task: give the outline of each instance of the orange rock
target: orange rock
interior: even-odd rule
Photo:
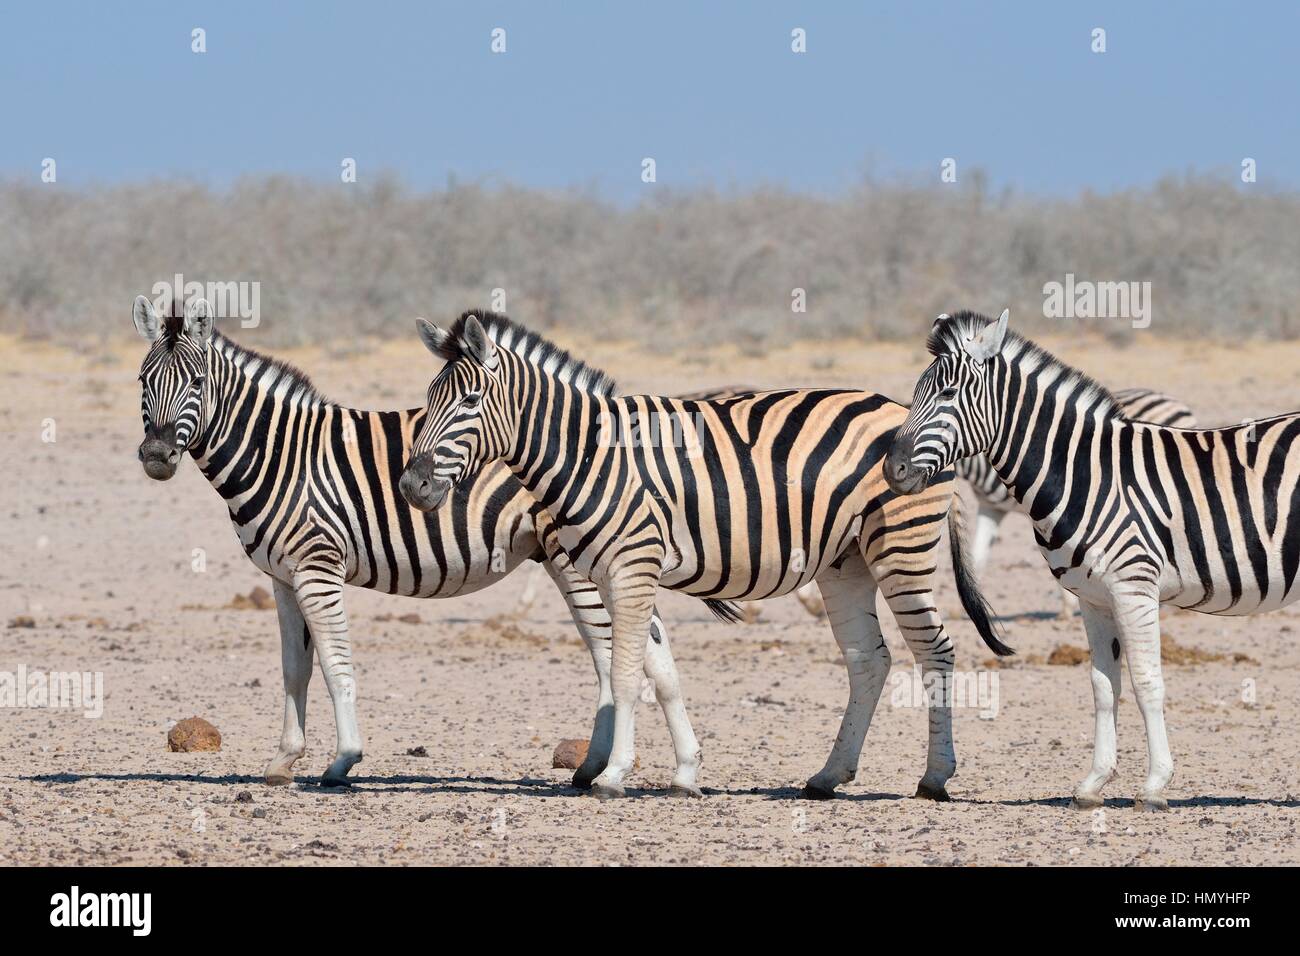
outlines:
[[[274,597],[264,588],[258,585],[246,595],[238,594],[233,598],[228,607],[232,609],[243,610],[266,610],[275,608]]]
[[[589,741],[584,739],[563,739],[556,747],[553,754],[552,768],[577,770],[585,759],[589,748]]]
[[[553,752],[552,767],[558,769],[578,769],[586,758],[589,750],[589,741],[585,739],[562,739]],[[633,771],[639,771],[641,766],[639,757],[634,758]]]
[[[176,752],[219,751],[221,744],[221,736],[217,728],[207,721],[196,716],[179,721],[168,733],[168,751]]]
[[[1088,661],[1090,656],[1086,649],[1072,645],[1062,644],[1055,647],[1047,659],[1048,665],[1077,665]]]

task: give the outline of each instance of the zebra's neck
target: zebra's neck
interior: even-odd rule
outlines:
[[[540,503],[560,516],[573,484],[580,481],[590,467],[599,467],[610,444],[610,423],[617,420],[617,399],[562,379],[508,352],[504,356],[508,392],[521,396],[516,419],[513,449],[504,461],[517,478]]]
[[[259,464],[269,456],[280,454],[285,444],[294,440],[295,427],[317,410],[329,405],[302,373],[288,365],[241,346],[221,336],[216,336],[208,350],[208,366],[204,416],[199,437],[189,447],[201,471],[235,510],[238,501],[256,487]],[[331,416],[336,425],[342,427],[343,416]]]
[[[1126,422],[1110,394],[1092,380],[1034,346],[991,363],[988,370],[993,422],[988,458],[995,471],[1040,528],[1050,534],[1056,522],[1074,513],[1072,509],[1058,512],[1081,455],[1089,462],[1096,453],[1109,462],[1107,447]],[[1108,466],[1103,473],[1118,478]]]

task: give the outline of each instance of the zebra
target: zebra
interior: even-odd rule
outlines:
[[[550,518],[504,467],[487,468],[436,514],[416,515],[399,496],[395,484],[425,410],[363,411],[328,402],[300,370],[233,342],[215,329],[213,310],[200,298],[162,320],[147,297],[136,298],[132,321],[150,346],[140,368],[144,438],[137,453],[148,477],[170,480],[186,451],[227,504],[234,529],[251,562],[272,578],[281,634],[285,705],[282,741],[264,776],[269,785],[292,783],[292,767],[305,751],[304,720],[313,646],[333,704],[337,736],[336,754],[320,781],[325,786],[346,786],[348,772],[362,757],[350,632],[342,594],[344,584],[417,597],[446,597],[473,592],[498,581],[523,561],[544,559],[541,541]],[[598,680],[597,709],[587,756],[574,775],[574,785],[584,789],[604,767],[613,739],[610,618],[593,583],[548,561],[543,564],[556,583],[594,662]],[[675,786],[694,791],[702,753],[687,716],[663,621],[654,616],[644,666],[666,718],[676,757]]]
[[[976,455],[955,462],[955,473],[971,487],[977,508],[970,548],[970,562],[976,577],[982,577],[992,545],[997,539],[1001,523],[1008,514],[1019,511],[1019,505],[992,467],[986,455]],[[1117,391],[1112,394],[1125,417],[1168,427],[1196,428],[1197,422],[1190,408],[1175,398],[1150,389],[1135,387]],[[1078,602],[1068,590],[1060,589],[1062,605],[1059,617],[1069,619],[1078,609]]]
[[[1274,610],[1300,598],[1300,412],[1217,429],[1187,430],[1125,419],[1116,398],[1097,383],[1009,329],[1006,310],[996,322],[969,311],[937,318],[926,343],[934,360],[918,378],[910,414],[895,434],[884,468],[889,487],[901,494],[920,494],[959,457],[984,454],[1033,522],[1039,547],[1060,584],[1079,597],[1091,655],[1096,737],[1091,771],[1075,790],[1074,805],[1086,809],[1101,805],[1101,791],[1116,772],[1115,702],[1120,693],[1120,654],[1124,652],[1146,731],[1149,771],[1135,805],[1146,810],[1168,810],[1165,789],[1173,773],[1163,714],[1159,604],[1219,615],[1243,615]]]
[[[600,798],[623,795],[622,779],[634,762],[635,676],[659,585],[704,598],[765,599],[817,580],[849,674],[850,697],[827,764],[801,791],[806,798],[825,798],[854,777],[866,731],[891,665],[875,612],[875,595],[882,591],[928,684],[944,692],[930,704],[927,767],[916,796],[942,800],[955,767],[949,699],[954,652],[932,595],[943,518],[949,516],[953,562],[963,606],[992,650],[1006,655],[982,598],[961,557],[960,511],[949,511],[955,485],[950,472],[921,499],[904,500],[888,492],[879,467],[893,429],[907,411],[882,396],[850,390],[781,390],[717,401],[687,401],[651,396],[617,396],[612,379],[501,314],[469,311],[445,331],[420,318],[416,326],[427,348],[446,363],[428,386],[426,413],[399,486],[414,507],[432,511],[481,466],[501,460],[557,522],[553,560],[566,560],[597,584],[613,617],[614,749],[591,791]]]
[[[753,394],[761,390],[751,386],[741,385],[733,385],[678,394],[673,397],[685,401],[697,401],[730,399]],[[825,619],[826,610],[815,582],[810,582],[797,588],[793,593],[805,610],[816,619]],[[748,607],[742,612],[745,623],[752,623],[758,619],[756,610],[751,613]]]

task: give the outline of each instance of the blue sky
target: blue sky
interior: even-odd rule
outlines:
[[[60,183],[72,187],[180,176],[220,187],[245,174],[282,173],[337,182],[342,157],[355,157],[362,179],[388,169],[421,190],[458,179],[587,189],[623,202],[645,196],[640,160],[654,157],[659,187],[778,185],[831,194],[859,183],[863,171],[937,179],[940,161],[953,156],[960,174],[982,166],[995,186],[1062,196],[1147,184],[1164,174],[1194,170],[1234,177],[1244,156],[1256,159],[1260,184],[1290,190],[1300,185],[1300,129],[1294,44],[1300,33],[1300,4],[967,2],[931,3],[381,3],[27,3],[4,7],[0,45],[0,177],[37,179],[43,157],[56,158]],[[790,30],[806,29],[808,53],[791,53]],[[191,28],[206,29],[207,53],[191,53]],[[1092,28],[1106,29],[1107,53],[1090,51]],[[504,27],[508,52],[492,54],[490,32]]]

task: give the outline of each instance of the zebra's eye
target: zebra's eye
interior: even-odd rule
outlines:
[[[956,398],[959,390],[955,387],[950,386],[940,391],[937,397],[940,401],[950,401]]]
[[[480,393],[468,393],[462,400],[462,407],[467,410],[473,410],[479,406],[481,399]]]

